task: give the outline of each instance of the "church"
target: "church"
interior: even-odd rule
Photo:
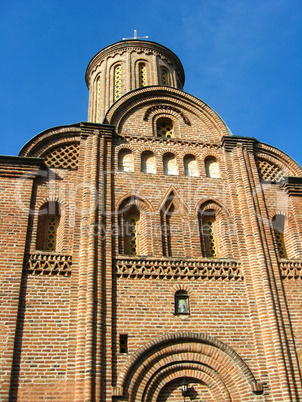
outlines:
[[[233,135],[221,118],[207,103],[183,91],[185,76],[181,61],[171,50],[155,42],[133,38],[109,45],[94,56],[88,65],[85,78],[89,91],[88,121],[46,129],[28,141],[17,156],[0,156],[0,283],[1,287],[0,354],[0,401],[153,402],[192,401],[215,402],[288,402],[302,399],[301,373],[302,363],[302,168],[281,150],[250,137]]]

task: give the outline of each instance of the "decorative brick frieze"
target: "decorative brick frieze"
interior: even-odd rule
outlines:
[[[154,137],[141,136],[129,135],[126,135],[122,136],[118,136],[122,139],[132,143],[147,144],[149,145],[154,144],[159,144],[161,143],[165,145],[169,145],[173,146],[176,145],[189,146],[189,147],[201,149],[206,148],[213,149],[217,149],[221,148],[220,144],[216,143],[206,143],[194,141],[185,140],[177,139],[169,138],[171,139],[166,139]]]
[[[281,271],[281,275],[283,279],[302,279],[302,261],[293,261],[287,260],[289,261],[280,261],[279,265]]]
[[[32,274],[39,275],[39,274],[46,275],[57,275],[70,276],[71,274],[72,256],[59,254],[55,253],[45,253],[47,252],[40,253],[38,252],[33,254],[29,254],[25,256],[24,269],[28,274]]]
[[[118,277],[123,277],[142,278],[146,279],[151,278],[177,278],[200,279],[215,279],[242,280],[243,276],[240,267],[240,263],[232,260],[197,260],[159,259],[161,260],[150,258],[143,259],[137,258],[117,257],[115,261],[115,272]]]

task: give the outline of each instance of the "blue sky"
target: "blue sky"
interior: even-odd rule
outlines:
[[[302,164],[302,117],[301,113],[302,107],[302,4],[297,0],[151,0],[147,1],[37,0],[1,0],[0,5],[1,18],[0,35],[1,60],[0,67],[0,107],[1,113],[0,154],[17,155],[22,146],[32,137],[48,128],[87,120],[88,92],[84,79],[86,67],[93,56],[102,48],[133,34],[133,30],[137,29],[139,35],[149,35],[149,39],[170,48],[182,61],[186,74],[185,91],[205,101],[220,115],[235,135],[250,136],[281,149]]]

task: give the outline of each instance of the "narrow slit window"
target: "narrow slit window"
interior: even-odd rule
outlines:
[[[132,255],[138,255],[138,223],[139,219],[137,215],[132,215],[128,217],[126,224],[126,253]]]
[[[58,217],[56,216],[50,216],[47,218],[46,227],[45,246],[45,250],[48,251],[55,251],[56,247],[56,239],[58,223]]]
[[[284,241],[284,234],[277,230],[274,230],[275,237],[277,246],[278,252],[280,258],[286,258],[286,251]]]
[[[162,68],[161,71],[161,75],[162,85],[167,86],[169,85],[168,80],[168,70],[166,68]]]
[[[120,344],[119,342],[120,349],[120,353],[128,353],[128,335],[126,334],[120,334]]]
[[[278,254],[280,258],[287,258],[287,256],[284,239],[285,218],[285,216],[281,215],[277,215],[275,216],[274,216],[272,221],[273,227],[277,248]]]
[[[146,67],[144,63],[139,63],[139,87],[145,87],[146,85]]]
[[[58,233],[60,221],[60,208],[58,202],[48,202],[43,204],[39,211],[37,231],[37,237],[36,246],[37,250],[53,251],[57,251],[58,247]],[[59,236],[60,238],[63,236]]]
[[[122,81],[121,77],[122,69],[121,65],[117,65],[114,70],[114,99],[115,101],[121,97],[121,87]]]
[[[216,239],[215,232],[215,217],[208,217],[203,220],[203,224],[202,227],[205,245],[205,249],[206,257],[215,258],[218,256],[217,251]]]

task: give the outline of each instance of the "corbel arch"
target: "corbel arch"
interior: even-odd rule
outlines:
[[[184,376],[196,380],[202,381],[212,394],[215,402],[242,400],[248,400],[253,394],[262,392],[262,384],[256,380],[251,370],[239,355],[230,346],[211,336],[203,333],[180,332],[163,335],[149,342],[137,350],[129,359],[120,373],[114,393],[117,396],[123,397],[130,401],[155,402],[164,386],[175,379],[183,379]]]

